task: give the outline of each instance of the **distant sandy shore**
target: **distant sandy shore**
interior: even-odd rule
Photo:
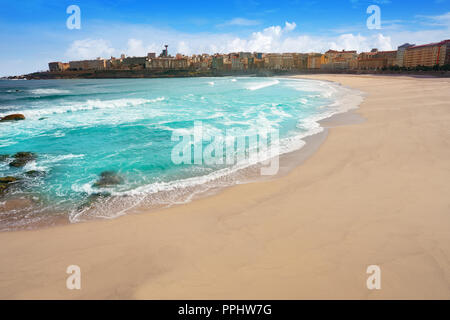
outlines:
[[[330,129],[325,141],[304,163],[278,179],[230,187],[215,195],[184,205],[149,213],[128,215],[114,220],[88,222],[38,230],[0,233],[0,299],[42,298],[85,299],[94,298],[191,299],[450,299],[450,79],[343,75],[314,75],[301,78],[329,80],[363,91],[368,95],[357,113],[367,121]],[[66,268],[70,265],[81,266],[82,290],[66,289]],[[366,286],[366,267],[377,264],[381,269],[381,290],[369,291]]]

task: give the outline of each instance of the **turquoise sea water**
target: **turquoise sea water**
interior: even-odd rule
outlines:
[[[34,205],[23,209],[0,212],[0,230],[26,227],[38,221],[59,217],[73,222],[94,217],[115,217],[137,206],[166,205],[188,201],[198,190],[205,191],[213,181],[231,184],[237,182],[227,176],[236,170],[236,165],[175,165],[171,158],[172,149],[178,142],[172,140],[172,133],[188,134],[193,132],[194,121],[201,121],[204,131],[213,135],[231,129],[257,130],[264,128],[279,132],[282,153],[301,148],[303,144],[301,138],[322,131],[317,121],[356,106],[358,101],[349,99],[356,94],[329,82],[277,78],[227,77],[220,78],[74,80],[0,81],[0,116],[15,113],[23,113],[27,120],[0,123],[0,154],[11,155],[20,151],[30,151],[37,154],[37,159],[22,168],[12,168],[7,164],[11,159],[0,162],[0,176],[22,177],[24,183],[7,197],[32,198]],[[115,171],[124,179],[122,184],[105,188],[93,187],[102,171]],[[29,178],[24,173],[30,170],[46,172],[43,176]],[[92,198],[99,193],[109,196]],[[0,199],[0,204],[5,205],[5,199]]]

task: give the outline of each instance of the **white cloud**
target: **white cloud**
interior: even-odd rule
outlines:
[[[156,52],[159,48],[154,44],[153,43],[146,46],[144,46],[143,41],[143,40],[132,38],[130,38],[127,43],[127,49],[122,53],[124,53],[128,56],[146,56],[148,52]]]
[[[447,28],[450,29],[450,11],[442,15],[432,16],[426,16],[420,15],[416,17],[421,18],[425,20],[426,21],[422,24],[433,26],[442,26]]]
[[[234,26],[253,26],[261,24],[261,22],[257,20],[253,20],[244,18],[241,18],[237,17],[216,26],[219,26],[217,27]]]
[[[291,23],[287,22],[286,21],[284,30],[287,31],[293,31],[296,27],[296,23],[294,22]]]
[[[347,32],[333,36],[319,36],[304,34],[296,30],[297,26],[295,22],[287,22],[282,26],[276,25],[251,33],[247,36],[239,36],[227,33],[196,33],[192,34],[179,32],[172,30],[163,30],[147,26],[122,26],[110,27],[109,34],[113,34],[114,38],[109,41],[88,39],[74,41],[67,52],[71,57],[80,59],[93,58],[99,56],[108,57],[112,54],[124,53],[129,56],[144,56],[149,52],[159,53],[165,44],[169,44],[169,53],[173,55],[180,53],[188,55],[204,53],[223,53],[244,51],[273,52],[324,52],[329,49],[344,50],[370,51],[373,47],[382,50],[394,50],[400,45],[406,42],[419,44],[442,40],[448,38],[448,30],[444,28],[420,31],[382,30],[377,33],[365,29],[358,32]],[[434,19],[445,20],[446,14]],[[99,30],[99,35],[108,34],[103,30]]]
[[[85,39],[83,40],[77,40],[72,43],[66,52],[67,58],[72,59],[90,59],[98,57],[108,57],[114,54],[115,49],[110,46],[110,42],[106,40],[102,39]]]

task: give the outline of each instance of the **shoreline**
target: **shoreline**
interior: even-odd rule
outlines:
[[[0,233],[0,254],[5,262],[0,265],[0,297],[8,299],[37,298],[86,299],[90,298],[219,299],[448,299],[450,295],[450,244],[448,207],[449,178],[448,121],[450,117],[448,109],[449,92],[441,89],[450,86],[449,80],[437,78],[423,79],[400,77],[327,75],[302,77],[333,81],[368,93],[367,97],[355,113],[365,118],[364,122],[331,128],[325,142],[302,164],[278,179],[234,186],[218,194],[154,213],[123,216],[117,219],[104,221],[99,220],[45,229]],[[381,291],[368,291],[365,287],[367,265],[380,264],[383,274]],[[66,268],[72,264],[80,265],[82,272],[82,291],[65,289]]]
[[[154,212],[188,203],[217,194],[228,188],[242,184],[259,182],[277,179],[287,174],[296,167],[300,165],[316,151],[325,140],[329,129],[337,125],[349,125],[362,120],[355,112],[364,98],[363,92],[343,86],[337,85],[331,81],[316,81],[315,86],[321,88],[325,82],[326,91],[333,92],[333,98],[330,104],[318,108],[329,111],[317,116],[310,116],[304,120],[316,122],[323,130],[315,133],[315,128],[310,128],[307,133],[291,136],[285,139],[301,140],[302,144],[299,149],[290,147],[278,154],[280,169],[275,175],[263,176],[259,172],[264,165],[261,163],[244,165],[240,168],[230,167],[230,172],[208,179],[209,175],[195,177],[200,178],[206,177],[206,183],[187,185],[181,188],[181,194],[172,198],[173,190],[164,190],[136,197],[130,196],[111,196],[109,200],[114,203],[121,202],[110,208],[108,216],[103,214],[104,208],[101,208],[100,216],[97,211],[104,203],[89,202],[92,195],[78,205],[84,209],[69,215],[68,210],[49,211],[36,202],[31,198],[10,196],[4,199],[5,211],[0,207],[0,214],[10,215],[20,221],[25,214],[31,214],[27,211],[39,211],[42,217],[37,217],[30,223],[14,225],[5,224],[1,226],[0,232],[11,232],[36,230],[61,226],[68,224],[89,222],[98,220],[113,219],[129,214],[141,214],[149,212]],[[272,79],[305,80],[297,77],[272,77]],[[18,216],[13,208],[21,209],[26,208],[26,212]],[[172,181],[181,183],[186,180]],[[163,201],[157,199],[172,199]],[[50,206],[48,203],[43,206]]]
[[[284,76],[293,77],[305,75],[307,76],[338,75],[344,76],[349,75],[386,76],[397,76],[413,77],[450,78],[450,71],[445,70],[435,71],[431,70],[427,71],[420,71],[414,70],[404,71],[382,70],[344,70],[340,71],[320,70],[315,69],[294,71],[290,70],[275,70],[269,69],[238,71],[227,72],[225,71],[203,70],[193,70],[189,69],[175,70],[144,70],[97,70],[67,71],[53,72],[47,71],[35,72],[23,75],[7,76],[1,77],[0,80],[34,80],[89,79],[136,79],[145,78],[149,79],[160,78],[175,78],[198,77],[227,77],[246,76],[263,77]]]

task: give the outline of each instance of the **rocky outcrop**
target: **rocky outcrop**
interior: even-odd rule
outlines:
[[[35,154],[31,152],[18,152],[13,156],[14,160],[8,164],[13,167],[21,167],[25,166],[28,162],[35,160],[37,158]]]
[[[30,170],[30,171],[25,172],[25,175],[32,178],[41,177],[45,176],[45,172],[43,171],[34,170]]]
[[[113,171],[105,171],[100,174],[99,180],[92,186],[97,187],[105,187],[120,184],[123,182],[123,178],[115,172]]]
[[[6,176],[8,177],[0,177],[0,196],[3,196],[13,184],[17,182],[20,179],[10,176]]]
[[[10,114],[12,115],[8,115],[0,119],[0,122],[7,121],[12,121],[25,120],[25,116],[22,114]]]
[[[6,161],[9,157],[9,155],[5,154],[0,154],[0,162]]]
[[[6,177],[0,177],[0,184],[7,184],[12,183],[18,181],[18,178],[12,177],[13,176],[8,176]]]

